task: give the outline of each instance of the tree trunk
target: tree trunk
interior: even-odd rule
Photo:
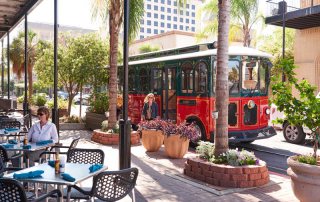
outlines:
[[[109,22],[110,44],[110,61],[109,82],[109,109],[108,126],[110,129],[114,127],[117,121],[116,111],[117,97],[117,67],[118,41],[119,31],[121,24],[122,20],[121,11],[121,2],[118,0],[113,0],[111,2],[110,1],[111,7],[109,11],[109,17],[110,21]]]
[[[217,55],[217,64],[216,97],[216,109],[219,113],[218,118],[216,121],[215,134],[214,140],[215,144],[215,149],[214,154],[216,157],[228,150],[228,107],[229,101],[228,78],[228,38],[229,28],[230,4],[230,0],[219,0],[218,6],[219,8],[218,42]]]

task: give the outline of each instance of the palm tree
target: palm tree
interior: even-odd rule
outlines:
[[[110,54],[109,63],[110,67],[109,72],[109,83],[108,87],[109,91],[109,113],[108,124],[109,128],[113,128],[117,121],[116,111],[117,101],[117,79],[118,69],[117,65],[119,37],[120,29],[123,22],[123,4],[124,0],[92,0],[92,9],[93,17],[96,18],[100,16],[105,24],[108,24],[109,28],[110,46]],[[135,37],[140,27],[140,20],[144,13],[144,0],[130,0],[130,12],[129,16],[130,20],[129,29],[129,40]]]
[[[214,153],[216,157],[228,150],[228,108],[229,94],[227,86],[228,86],[228,41],[229,27],[230,17],[229,19],[230,11],[230,0],[219,0],[218,5],[219,10],[218,13],[219,18],[218,21],[218,36],[217,59],[217,69],[216,92],[216,109],[219,113],[218,119],[216,121],[216,129],[214,139],[215,145],[215,149]]]
[[[14,39],[11,46],[10,45],[9,57],[12,62],[13,72],[17,75],[18,79],[21,79],[21,77],[24,73],[25,70],[24,65],[25,67],[24,60],[24,52],[25,48],[24,39],[25,33],[21,31],[18,35],[18,37]],[[32,76],[33,72],[33,68],[35,61],[37,49],[36,49],[38,41],[36,37],[37,35],[36,33],[29,29],[28,34],[28,44],[27,51],[28,55],[27,62],[28,86],[28,99],[29,101],[32,96],[33,90],[33,80]]]
[[[251,33],[252,35],[252,26],[260,19],[262,19],[262,16],[258,14],[258,0],[231,0],[231,18],[229,40],[239,40],[239,34],[241,37],[243,42],[243,46],[248,47],[250,46],[252,38]],[[214,16],[217,16],[218,9],[216,0],[209,0],[202,6],[201,11],[205,16],[211,16],[210,19],[202,31],[197,35],[200,39],[217,33],[218,25],[217,19],[216,21]]]

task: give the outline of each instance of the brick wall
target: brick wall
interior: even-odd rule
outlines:
[[[188,159],[186,163],[185,162],[184,174],[190,177],[216,186],[229,187],[235,187],[240,188],[260,186],[267,184],[269,181],[269,174],[265,162],[260,161],[260,165],[239,166],[237,167],[227,165],[215,164],[208,162],[198,158]]]

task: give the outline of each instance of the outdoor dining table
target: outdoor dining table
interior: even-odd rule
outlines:
[[[59,189],[62,191],[63,186],[71,186],[81,182],[108,169],[108,167],[104,165],[102,168],[94,172],[90,173],[89,167],[93,165],[91,164],[68,163],[66,163],[65,168],[65,173],[66,173],[72,176],[76,180],[73,182],[67,181],[63,179],[60,175],[55,173],[55,169],[46,163],[42,164],[41,164],[5,175],[4,177],[11,178],[13,178],[14,173],[26,173],[31,171],[42,170],[45,172],[40,176],[42,177],[35,178],[31,178],[19,179],[19,181],[26,182],[34,183],[53,184],[58,186],[58,190]],[[67,201],[70,201],[70,190],[68,190],[67,195]],[[38,188],[36,185],[35,190],[36,198],[38,195]]]
[[[23,152],[32,151],[36,151],[48,148],[49,147],[54,146],[55,144],[54,142],[42,145],[38,145],[35,143],[29,143],[27,144],[31,146],[31,148],[25,148],[24,149],[23,144],[21,141],[20,145],[16,144],[14,144],[12,148],[6,148],[6,147],[4,148],[8,151]],[[27,167],[29,167],[29,161],[25,162],[27,163]],[[22,160],[21,162],[21,168],[23,167],[22,163],[24,162]],[[1,143],[0,145],[2,145]]]

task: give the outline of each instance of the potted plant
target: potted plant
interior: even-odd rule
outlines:
[[[289,124],[299,126],[307,126],[311,131],[311,135],[313,138],[313,154],[296,156],[289,157],[287,161],[289,167],[287,172],[291,179],[293,191],[297,198],[302,201],[319,201],[318,194],[320,183],[320,160],[318,155],[317,157],[317,152],[319,140],[320,126],[320,99],[316,99],[315,92],[316,88],[312,86],[305,80],[298,82],[297,78],[295,78],[294,68],[296,68],[292,60],[285,60],[285,59],[280,62],[280,68],[282,68],[287,78],[287,82],[279,82],[272,87],[273,99],[273,103],[277,106],[280,111],[283,111]],[[299,92],[299,98],[292,95],[292,86]],[[277,120],[281,122],[281,119]]]
[[[159,150],[163,143],[164,139],[162,128],[164,124],[164,121],[156,119],[156,120],[145,121],[141,121],[138,126],[139,126],[139,129],[137,130],[141,131],[142,137],[142,139],[141,140],[143,145],[148,152],[155,152]]]
[[[89,103],[90,105],[88,108],[86,112],[86,117],[85,119],[86,123],[86,127],[91,130],[100,129],[101,127],[102,122],[107,119],[105,112],[108,111],[109,105],[109,101],[108,97],[106,93],[93,93],[89,99]]]
[[[216,158],[215,159],[214,152],[215,147],[213,143],[200,141],[196,151],[200,155],[195,158],[188,158],[185,165],[184,174],[192,178],[194,178],[216,186],[228,187],[241,188],[259,186],[266,185],[269,181],[269,175],[266,163],[256,158],[253,152],[249,152],[245,150],[231,149]]]
[[[108,121],[106,120],[104,121],[103,121],[101,125],[101,129],[98,129],[94,130],[91,139],[92,141],[106,145],[112,145],[119,144],[119,138],[120,130],[119,123],[116,124],[112,129],[108,129]],[[139,143],[140,139],[140,137],[138,133],[136,132],[131,132],[131,139],[130,137],[131,143],[132,145],[137,144]]]
[[[194,143],[195,142],[197,141],[199,137],[198,130],[196,130],[194,123],[189,124],[185,122],[184,122],[177,126],[177,125],[171,122],[167,122],[163,127],[163,131],[165,135],[164,141],[165,151],[166,155],[171,158],[183,158],[183,156],[187,153],[189,146],[189,142],[191,139]]]

